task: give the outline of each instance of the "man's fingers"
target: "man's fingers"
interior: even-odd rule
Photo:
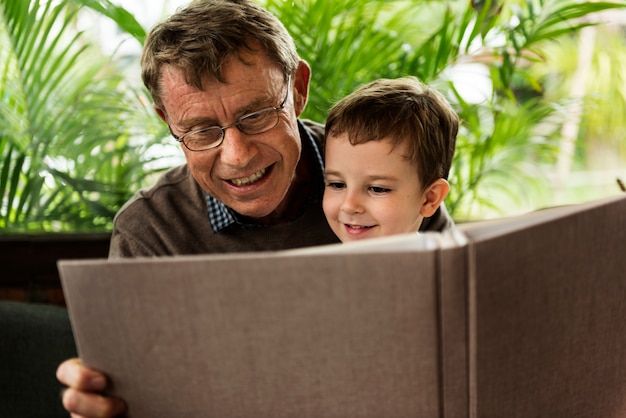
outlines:
[[[103,396],[99,392],[105,390],[107,385],[107,379],[102,373],[85,367],[79,359],[75,358],[63,362],[57,369],[57,379],[68,387],[62,394],[62,401],[63,405],[73,418],[83,418],[90,417],[97,418],[114,417],[126,411],[126,406],[124,402],[117,398]]]
[[[58,380],[62,383],[74,389],[96,392],[106,389],[107,383],[106,377],[102,373],[85,367],[77,357],[63,362],[58,368],[56,375]]]
[[[64,390],[62,398],[62,402],[65,409],[71,413],[71,416],[77,418],[82,417],[105,418],[117,416],[125,412],[126,408],[124,402],[119,399],[110,397],[105,397],[101,395],[92,393],[78,391],[72,388]]]

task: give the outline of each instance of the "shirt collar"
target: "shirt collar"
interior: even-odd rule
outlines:
[[[258,227],[264,225],[242,220],[236,213],[219,200],[207,193],[205,194],[207,205],[209,221],[214,233],[216,233],[234,223],[244,227]],[[321,200],[323,193],[323,162],[320,150],[315,140],[307,128],[298,119],[298,124],[300,136],[303,142],[306,141],[310,146],[317,162],[317,168],[316,179],[321,179],[315,183],[319,183],[319,187],[314,188],[314,190],[305,206]],[[303,145],[303,150],[307,147]]]

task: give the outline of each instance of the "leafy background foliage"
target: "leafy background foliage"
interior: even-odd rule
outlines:
[[[110,230],[113,215],[150,173],[146,166],[145,149],[162,128],[155,124],[152,113],[140,99],[143,93],[127,83],[116,62],[103,55],[74,28],[76,17],[82,6],[69,1],[50,2],[37,0],[27,1],[1,0],[0,7],[2,47],[0,65],[0,153],[2,160],[0,168],[0,229],[29,231],[76,230]],[[145,33],[132,17],[122,9],[105,2],[88,1],[103,13],[113,15],[141,40]],[[139,131],[148,134],[148,141],[137,137]]]
[[[283,21],[296,40],[300,53],[313,67],[311,99],[304,116],[321,122],[332,103],[358,86],[375,78],[414,75],[445,93],[464,121],[457,142],[457,150],[450,178],[451,192],[445,202],[456,221],[499,216],[522,212],[539,207],[601,197],[591,190],[572,198],[555,172],[558,160],[565,158],[574,163],[575,155],[567,155],[562,146],[562,129],[567,120],[572,98],[569,91],[555,90],[550,78],[555,71],[554,51],[577,39],[580,32],[594,23],[588,18],[604,11],[624,8],[624,2],[581,2],[568,0],[526,1],[340,1],[306,0],[295,2],[267,0],[265,4]],[[462,91],[483,77],[490,87],[481,101],[471,100]],[[604,94],[596,97],[598,108],[610,107],[611,103]],[[480,74],[471,79],[456,80],[457,75],[478,70]],[[583,161],[588,155],[577,155]],[[612,183],[615,193],[620,190]]]
[[[450,179],[451,192],[445,203],[456,221],[499,216],[565,202],[599,197],[589,192],[572,196],[565,181],[574,170],[593,169],[591,149],[617,150],[617,166],[626,158],[623,138],[624,117],[623,38],[620,33],[600,37],[606,25],[592,18],[602,11],[625,8],[625,2],[580,2],[572,0],[437,1],[399,0],[258,0],[281,19],[292,34],[301,55],[313,67],[310,100],[303,117],[323,122],[330,105],[358,86],[375,78],[413,75],[435,86],[449,98],[463,120]],[[116,22],[120,29],[141,44],[146,32],[131,14],[107,0],[0,0],[0,231],[110,231],[113,214],[138,189],[149,184],[163,165],[154,149],[168,139],[166,129],[152,110],[145,91],[116,57],[105,54],[75,27],[76,16],[86,8]],[[595,42],[612,48],[595,48],[582,93],[574,91],[581,65],[576,60],[583,33],[596,33]],[[468,89],[481,85],[480,98],[467,94]],[[578,118],[572,118],[574,104],[580,109]]]
[[[564,202],[555,198],[563,195],[553,180],[555,167],[562,152],[559,142],[571,99],[567,91],[545,94],[554,66],[552,51],[577,38],[578,33],[592,23],[587,18],[600,11],[623,8],[625,3],[593,3],[562,0],[542,1],[432,1],[428,2],[408,1],[329,2],[320,0],[293,2],[266,0],[267,7],[280,17],[295,38],[301,54],[313,67],[311,99],[304,116],[321,122],[332,103],[358,86],[375,78],[414,75],[444,92],[457,110],[463,122],[457,141],[457,150],[450,178],[451,192],[445,203],[456,220],[463,220],[499,216]],[[454,82],[455,75],[479,67],[491,87],[480,102],[470,100],[461,92],[468,80]],[[600,196],[587,193],[576,197],[581,200]],[[543,74],[532,70],[538,65],[544,70]]]

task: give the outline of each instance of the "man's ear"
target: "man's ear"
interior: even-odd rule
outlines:
[[[436,180],[424,190],[422,208],[421,206],[420,214],[425,217],[429,217],[434,214],[446,197],[450,189],[449,183],[444,178],[440,178]]]
[[[153,105],[153,107],[157,114],[160,118],[162,120],[166,123],[167,123],[166,115],[163,109],[162,109],[156,105]]]
[[[294,100],[294,108],[297,116],[299,116],[304,110],[308,99],[309,87],[311,72],[310,68],[307,62],[301,59],[295,74],[294,88],[294,92],[293,96]]]

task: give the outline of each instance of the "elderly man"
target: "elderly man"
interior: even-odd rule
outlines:
[[[169,170],[150,190],[139,192],[116,216],[109,257],[148,256],[284,249],[338,242],[324,218],[321,203],[324,185],[322,161],[318,146],[323,136],[323,126],[298,119],[307,102],[311,68],[298,56],[292,39],[282,24],[271,14],[250,0],[204,0],[194,2],[154,28],[147,39],[142,59],[142,77],[152,96],[156,112],[169,127],[174,138],[180,142],[186,158],[186,165]],[[60,365],[57,374],[60,381],[70,387],[64,392],[63,405],[75,416],[115,416],[125,411],[124,401],[96,393],[106,388],[106,377],[96,371],[83,367],[78,359],[70,359]],[[440,210],[423,222],[421,230],[441,230],[453,225],[446,212]]]

